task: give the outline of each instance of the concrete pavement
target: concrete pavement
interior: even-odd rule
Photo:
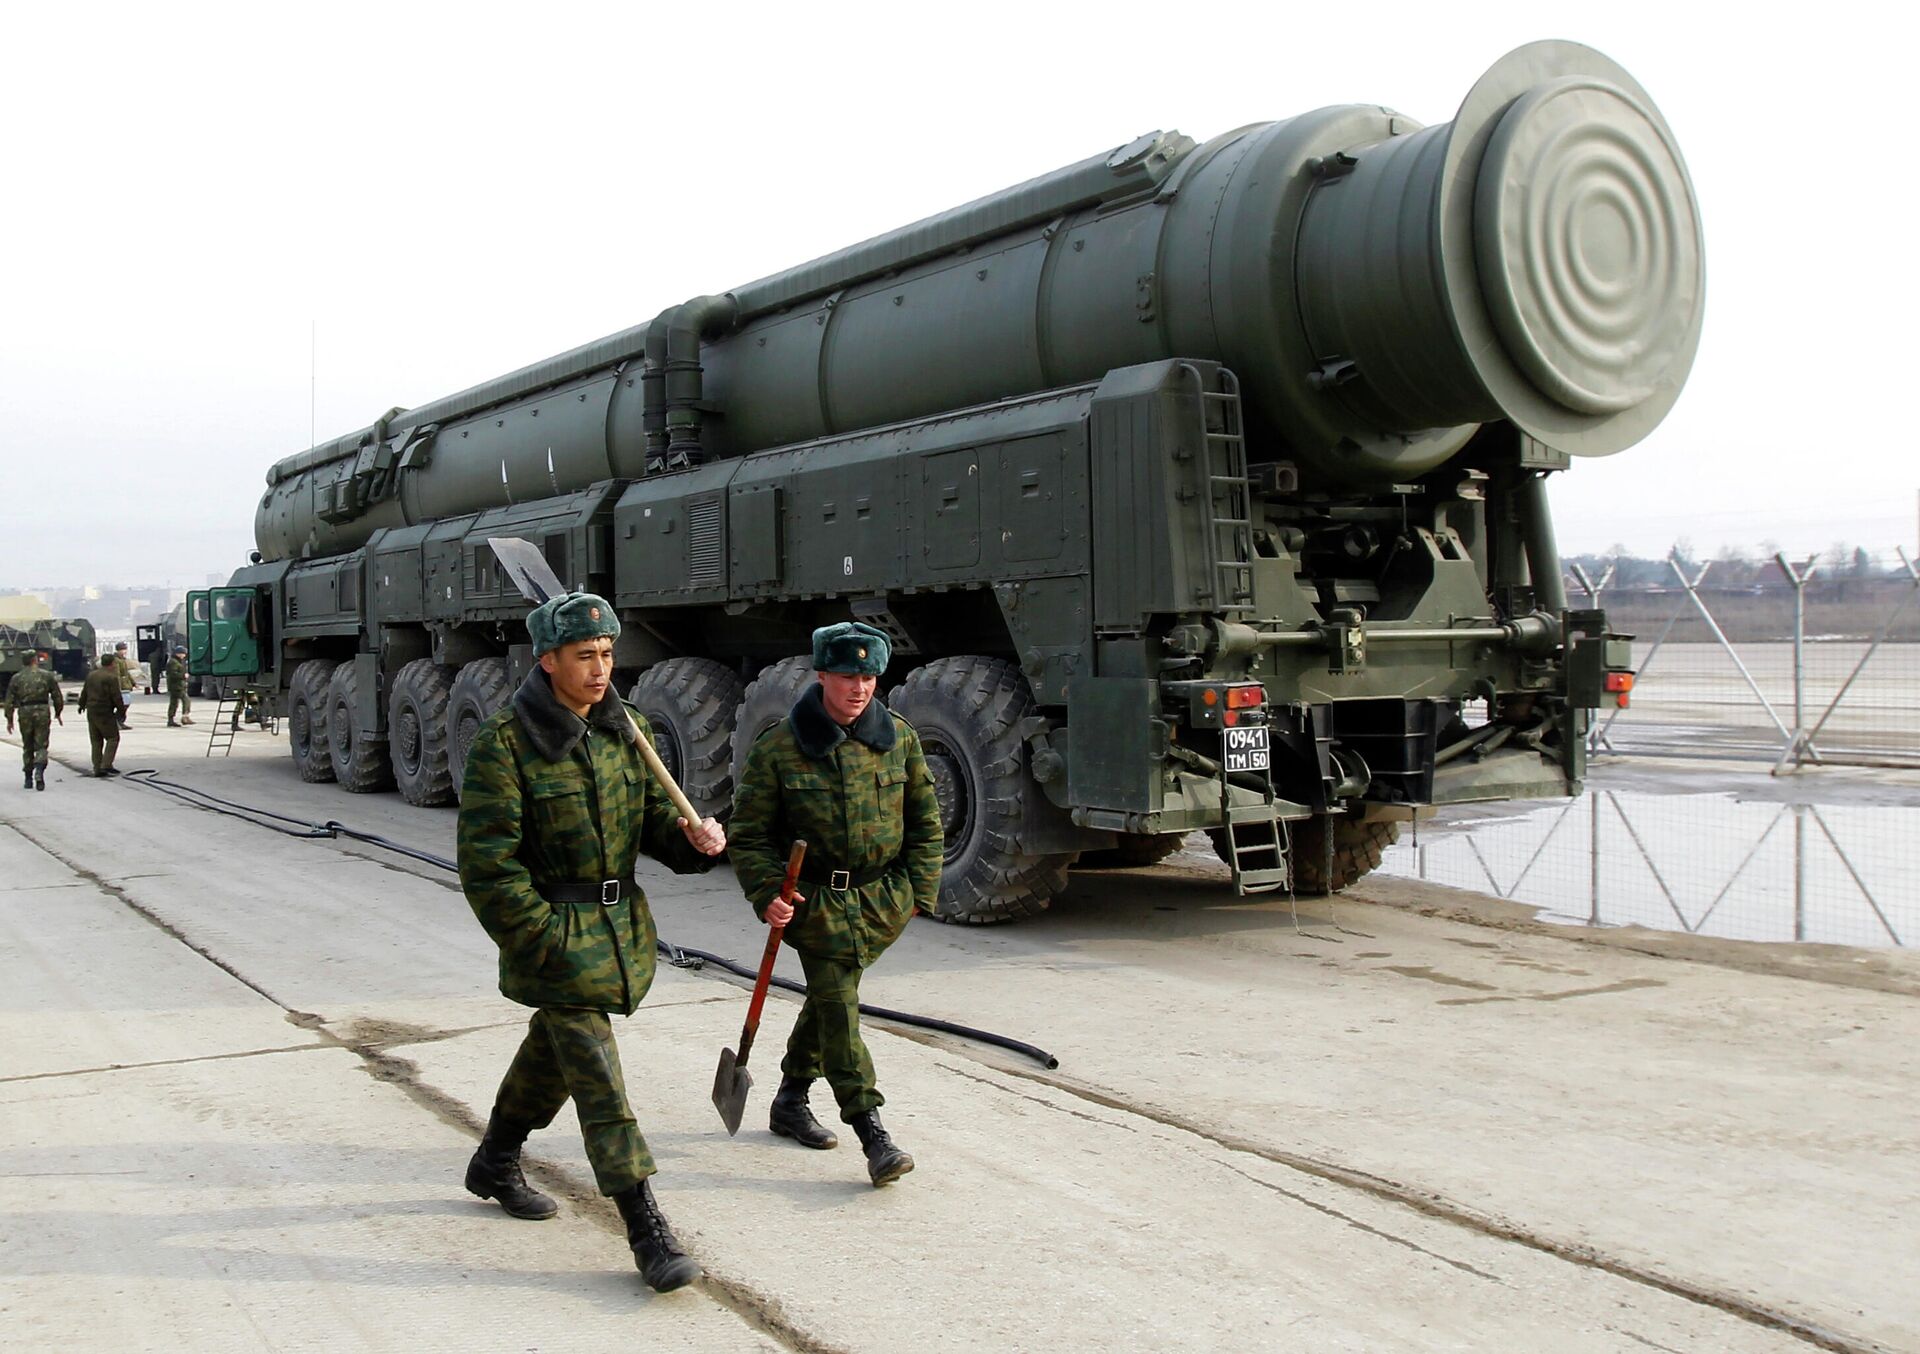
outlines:
[[[1845,967],[1794,978],[1420,915],[1402,880],[1363,886],[1381,899],[1299,907],[1234,899],[1203,864],[1084,876],[1048,917],[982,931],[918,923],[869,979],[868,1000],[991,1027],[1051,1047],[1058,1073],[948,1039],[876,1029],[872,1039],[895,1132],[921,1169],[883,1192],[866,1187],[855,1148],[809,1154],[764,1134],[765,1085],[730,1141],[706,1099],[715,1056],[736,1037],[744,1003],[737,983],[669,969],[620,1039],[668,1214],[713,1276],[697,1291],[651,1298],[626,1261],[611,1208],[596,1198],[569,1114],[533,1143],[534,1170],[566,1203],[553,1223],[517,1224],[460,1191],[458,1174],[525,1017],[492,990],[492,951],[458,894],[430,868],[348,844],[287,839],[120,782],[95,784],[58,769],[47,794],[0,790],[0,1206],[0,1338],[66,1348],[604,1348],[622,1337],[696,1349],[1636,1349],[1920,1347],[1920,1302],[1911,1291],[1920,1154],[1909,1111],[1917,1022],[1910,994],[1846,985]],[[429,850],[450,852],[453,814],[297,782],[281,741],[244,733],[231,760],[199,760],[205,730],[166,730],[140,708],[120,761],[306,819],[338,818]],[[751,958],[757,929],[725,870],[691,880],[647,872],[663,934],[676,942]],[[793,1006],[777,997],[762,1049],[776,1049]]]

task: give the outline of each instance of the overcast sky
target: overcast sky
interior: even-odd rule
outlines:
[[[1552,491],[1564,551],[1776,542],[1813,551],[1842,538],[1877,550],[1914,542],[1919,474],[1910,413],[1916,273],[1911,97],[1916,22],[1904,8],[1845,4],[1709,13],[1676,3],[1297,6],[1240,5],[715,6],[258,5],[10,6],[0,58],[0,276],[0,588],[81,582],[197,584],[242,562],[267,465],[322,439],[643,320],[690,295],[723,290],[1165,127],[1200,138],[1333,103],[1384,103],[1428,124],[1448,120],[1480,72],[1511,47],[1546,36],[1586,41],[1625,65],[1655,97],[1687,157],[1706,221],[1708,312],[1699,357],[1679,405],[1644,443],[1607,460],[1578,462]]]

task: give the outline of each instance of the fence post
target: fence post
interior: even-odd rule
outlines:
[[[1788,745],[1775,765],[1772,774],[1779,775],[1783,769],[1797,769],[1808,760],[1816,762],[1820,760],[1805,724],[1805,672],[1804,649],[1805,625],[1805,590],[1816,571],[1814,557],[1809,556],[1805,564],[1797,568],[1780,552],[1776,552],[1774,560],[1794,588],[1793,682],[1794,722]]]

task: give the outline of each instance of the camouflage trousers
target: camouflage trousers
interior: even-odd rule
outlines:
[[[587,1153],[600,1193],[613,1196],[655,1173],[656,1166],[629,1106],[619,1055],[608,1016],[601,1011],[556,1007],[537,1010],[496,1096],[496,1106],[503,1119],[532,1130],[547,1127],[570,1097],[575,1105]]]
[[[168,689],[168,709],[167,718],[170,724],[175,720],[176,711],[181,714],[190,714],[191,701],[184,687],[170,687]]]
[[[27,771],[45,767],[48,761],[51,723],[51,711],[48,706],[22,706],[15,712],[22,743],[23,769]]]
[[[120,739],[120,729],[114,712],[88,709],[87,717],[92,766],[96,775],[113,767]]]
[[[781,1068],[783,1075],[804,1079],[825,1078],[833,1092],[844,1123],[860,1113],[881,1107],[885,1102],[877,1087],[872,1061],[860,1033],[858,988],[862,970],[859,966],[798,951],[808,992],[791,1034]]]

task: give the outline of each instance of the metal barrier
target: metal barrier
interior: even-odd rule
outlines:
[[[1458,887],[1540,906],[1546,919],[1600,926],[1634,924],[1695,934],[1770,941],[1818,941],[1854,945],[1907,946],[1920,936],[1920,808],[1738,801],[1730,795],[1670,795],[1601,790],[1559,806],[1498,820],[1463,820],[1437,831],[1429,827],[1387,854],[1379,872]]]
[[[1676,556],[1665,561],[1676,586],[1662,589],[1615,587],[1612,566],[1597,582],[1577,563],[1570,568],[1571,582],[1620,624],[1624,602],[1627,629],[1652,618],[1662,599],[1672,602],[1649,647],[1636,654],[1637,677],[1631,707],[1597,717],[1589,736],[1592,753],[1655,752],[1773,760],[1776,774],[1813,765],[1920,767],[1920,613],[1912,605],[1920,590],[1920,572],[1902,549],[1894,551],[1897,568],[1884,561],[1852,576],[1828,578],[1811,558],[1798,564],[1777,553],[1769,564],[1786,586],[1752,583],[1712,592],[1706,584],[1713,562],[1690,569]],[[1790,630],[1779,611],[1790,594]],[[1715,606],[1739,619],[1725,625]]]

